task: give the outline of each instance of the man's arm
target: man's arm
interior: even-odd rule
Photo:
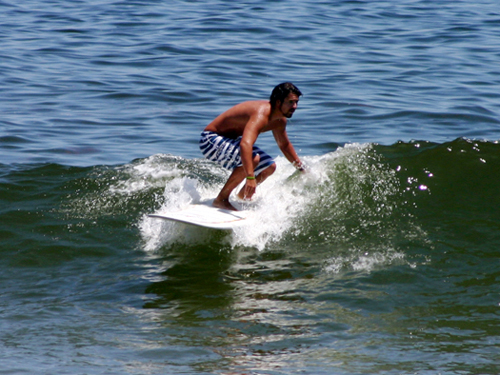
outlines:
[[[244,194],[245,198],[249,199],[255,194],[257,183],[254,172],[253,147],[259,134],[267,122],[267,118],[260,112],[251,117],[244,130],[240,144],[240,151],[243,167],[245,171],[246,182],[244,188]]]
[[[289,139],[285,127],[273,130],[273,134],[277,143],[277,144],[284,155],[287,159],[289,161],[300,171],[304,171],[304,167],[293,146]]]
[[[242,139],[240,143],[241,155],[242,162],[245,172],[245,176],[254,176],[254,172],[253,159],[252,155],[253,147],[256,141],[259,134],[258,127],[253,122],[249,122],[246,127],[242,136]]]

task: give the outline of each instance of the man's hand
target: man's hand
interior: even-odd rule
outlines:
[[[244,189],[244,193],[243,195],[245,200],[250,200],[254,194],[256,190],[257,183],[255,178],[251,179],[247,179],[245,185]]]
[[[303,173],[306,173],[307,171],[306,166],[300,161],[293,161],[292,164],[297,170]]]

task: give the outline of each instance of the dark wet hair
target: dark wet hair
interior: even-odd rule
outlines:
[[[302,94],[300,90],[293,84],[290,82],[285,82],[276,86],[273,90],[270,97],[270,102],[272,107],[274,108],[278,99],[282,103],[290,93],[296,94],[297,96],[301,96]]]

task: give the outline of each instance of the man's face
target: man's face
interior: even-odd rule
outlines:
[[[280,104],[280,109],[283,114],[286,118],[291,118],[294,112],[297,108],[299,100],[299,97],[295,94],[290,92],[281,105]]]

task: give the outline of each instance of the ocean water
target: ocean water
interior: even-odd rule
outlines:
[[[496,1],[358,0],[318,1],[196,1],[0,0],[0,349],[0,374],[263,374],[498,374],[500,370],[500,143],[500,9]],[[270,133],[259,136],[258,144],[276,158],[277,172],[259,188],[254,201],[242,205],[251,212],[251,225],[232,232],[206,229],[152,219],[146,216],[214,198],[229,173],[202,158],[197,146],[200,132],[218,113],[243,100],[266,99],[275,85],[284,81],[293,81],[304,93],[287,131],[310,171],[304,175],[296,172],[280,153]]]

